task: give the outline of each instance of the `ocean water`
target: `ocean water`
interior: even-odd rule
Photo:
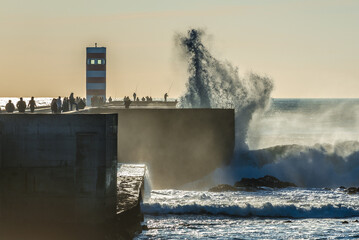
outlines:
[[[208,182],[208,187],[222,183],[232,184],[244,177],[261,177],[268,174],[285,181],[293,182],[301,187],[276,190],[269,189],[255,192],[230,192],[214,193],[194,187],[191,191],[176,189],[159,190],[153,189],[150,198],[142,204],[145,220],[148,230],[142,232],[136,239],[359,239],[359,194],[348,194],[338,186],[343,185],[347,187],[354,186],[359,187],[359,99],[272,99],[270,107],[265,111],[254,115],[249,127],[246,140],[249,150],[245,152],[236,152],[231,165],[217,169],[207,177],[197,180]]]
[[[352,239],[359,238],[359,199],[359,195],[349,195],[338,189],[331,190],[319,189],[291,189],[250,192],[230,192],[216,193],[201,191],[162,190],[152,191],[151,199],[142,205],[145,216],[145,222],[149,229],[137,237],[137,239],[246,239]],[[349,224],[342,224],[345,220]]]

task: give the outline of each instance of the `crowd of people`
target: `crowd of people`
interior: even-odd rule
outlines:
[[[74,97],[74,93],[71,93],[69,97],[63,97],[65,98],[62,100],[60,95],[57,99],[55,98],[54,97],[50,105],[52,113],[57,113],[66,112],[74,110],[84,109],[86,105],[86,98]]]
[[[82,109],[86,108],[86,99],[79,97],[74,97],[74,93],[71,93],[69,97],[65,97],[62,99],[60,95],[58,98],[53,98],[50,105],[51,111],[53,114],[58,113],[65,112]],[[13,113],[17,109],[19,113],[24,113],[28,106],[32,114],[37,106],[34,97],[32,96],[27,105],[25,101],[20,96],[20,100],[16,104],[16,108],[14,104],[10,99],[5,107],[6,112]],[[93,96],[91,99],[91,106],[96,107],[104,105],[106,103],[106,99],[101,96]],[[142,97],[140,100],[136,93],[133,93],[133,101],[138,102],[142,101],[143,102],[152,102],[153,100],[151,96]],[[132,102],[129,96],[125,96],[123,100],[125,108],[129,108],[129,107]],[[164,101],[167,102],[168,95],[166,92],[164,95]],[[111,96],[107,99],[110,104],[112,100]],[[1,107],[0,110],[1,113]]]
[[[62,101],[61,96],[52,99],[50,106],[52,113],[58,113],[70,111],[75,110],[84,109],[86,105],[86,99],[84,98],[76,97],[75,98],[73,93],[71,93],[69,97],[64,97]],[[31,113],[33,113],[34,112],[36,107],[37,107],[35,99],[32,96],[27,105],[25,101],[20,96],[20,100],[16,103],[16,108],[14,104],[10,99],[8,102],[5,106],[5,111],[8,113],[12,113],[17,109],[19,113],[24,113],[27,107],[29,107]],[[0,107],[0,111],[1,113],[1,109]]]
[[[98,96],[94,95],[96,96],[92,96],[91,101],[91,106],[93,107],[97,106],[101,106],[105,104],[106,100],[106,98],[105,100],[102,96]],[[110,102],[112,102],[112,98],[110,96],[109,101]]]
[[[125,108],[129,108],[130,104],[133,102],[131,100],[129,96],[124,96],[123,101],[124,102]],[[152,102],[153,100],[151,96],[142,97],[141,99],[142,102]],[[140,102],[140,100],[135,91],[135,93],[133,93],[133,100],[134,102]],[[168,93],[166,93],[164,94],[164,102],[167,102],[167,98],[168,98]],[[109,98],[109,102],[112,102],[112,98],[111,97]],[[111,98],[111,101],[110,101],[110,98]]]

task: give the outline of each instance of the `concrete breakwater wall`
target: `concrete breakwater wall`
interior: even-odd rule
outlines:
[[[117,221],[119,226],[118,231],[125,239],[130,239],[134,237],[136,233],[142,232],[142,228],[141,223],[144,219],[140,204],[145,194],[145,181],[146,169],[145,165],[141,164],[119,164],[119,167],[117,175],[117,191],[118,195],[117,216]]]
[[[232,157],[235,139],[234,132],[234,109],[119,109],[102,107],[104,108],[98,108],[90,109],[89,113],[118,113],[118,159],[120,163],[137,163],[146,164],[149,170],[151,176],[151,180],[154,188],[174,188],[193,181],[198,180],[217,168],[229,163]]]
[[[81,225],[97,225],[116,218],[117,196],[117,114],[99,115],[43,115],[39,114],[23,115],[0,115],[0,239],[42,239],[34,237],[49,230],[53,240],[56,238],[58,232],[47,226],[55,226],[57,230],[69,230],[64,226],[71,226],[75,232]]]

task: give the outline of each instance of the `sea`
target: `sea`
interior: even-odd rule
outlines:
[[[246,143],[249,148],[245,151],[235,151],[231,165],[216,169],[211,175],[197,181],[207,181],[212,185],[225,183],[232,184],[244,177],[262,177],[266,175],[272,175],[283,181],[289,181],[296,184],[299,188],[272,189],[268,188],[253,192],[210,192],[206,189],[196,189],[194,182],[193,189],[189,189],[190,184],[177,189],[151,189],[151,195],[142,203],[142,209],[145,215],[144,222],[148,229],[139,234],[135,239],[359,239],[359,194],[348,194],[342,187],[359,186],[359,99],[272,99],[268,108],[253,115],[247,132]]]
[[[236,150],[231,164],[217,169],[208,176],[198,180],[208,182],[207,189],[196,189],[196,182],[177,189],[151,189],[150,178],[146,184],[147,196],[141,206],[145,217],[143,224],[148,227],[135,239],[359,239],[359,194],[348,194],[342,187],[359,186],[359,99],[283,99],[273,98],[266,109],[255,113],[249,125],[245,142],[249,148],[246,152]],[[209,192],[208,189],[214,185],[223,183],[232,184],[244,177],[262,177],[266,175],[272,175],[283,181],[289,181],[296,184],[299,188],[273,189],[268,188],[254,192]],[[38,106],[45,106],[50,104],[52,97],[35,98]],[[0,98],[0,106],[2,110],[9,99],[16,103],[19,98]],[[23,98],[27,103],[29,98]]]

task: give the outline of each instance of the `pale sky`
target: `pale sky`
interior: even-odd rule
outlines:
[[[312,97],[355,98],[359,97],[359,0],[163,0],[138,0],[134,1],[112,0],[63,0],[59,1],[43,0],[0,0],[0,48],[2,55],[0,59],[0,97],[13,96],[67,96],[72,90],[77,95],[85,96],[85,47],[97,45],[107,47],[107,95],[118,98],[132,94],[137,87],[138,96],[150,95],[160,98],[172,86],[169,97],[178,97],[185,91],[186,73],[184,65],[179,63],[174,48],[174,35],[178,32],[184,33],[191,27],[204,29],[211,36],[210,47],[214,56],[219,59],[226,60],[239,67],[241,74],[251,71],[271,77],[276,85],[272,97]]]

